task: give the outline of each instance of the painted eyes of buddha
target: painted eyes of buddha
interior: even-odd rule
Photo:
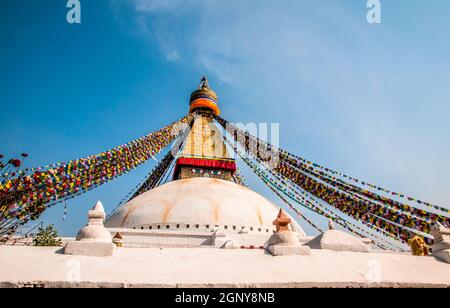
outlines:
[[[222,174],[222,172],[218,170],[212,170],[210,171],[202,169],[196,168],[195,168],[191,170],[193,171],[191,172],[198,174],[209,174],[217,176]]]

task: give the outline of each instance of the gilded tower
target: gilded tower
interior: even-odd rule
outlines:
[[[177,161],[174,174],[174,179],[182,179],[196,177],[205,177],[218,178],[231,181],[236,168],[235,160],[231,156],[224,142],[222,133],[217,127],[214,122],[214,115],[220,115],[220,110],[218,104],[218,96],[211,88],[206,77],[203,77],[197,90],[192,93],[190,100],[190,112],[196,112],[197,114],[191,129],[186,139],[180,156]]]

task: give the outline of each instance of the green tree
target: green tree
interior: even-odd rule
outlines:
[[[34,235],[33,236],[33,246],[50,247],[54,247],[63,245],[59,237],[58,231],[56,229],[54,225],[50,225],[46,227],[41,226],[38,230],[38,232]]]

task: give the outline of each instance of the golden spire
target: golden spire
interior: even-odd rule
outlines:
[[[204,111],[208,111],[212,112],[217,115],[220,115],[220,110],[218,106],[218,97],[216,93],[212,90],[210,86],[207,77],[203,76],[200,82],[198,89],[192,93],[190,100],[190,112],[193,112],[197,110]]]
[[[206,76],[203,76],[200,83],[198,88],[199,90],[202,89],[207,89],[211,90],[210,85],[209,87],[208,78],[207,80]]]

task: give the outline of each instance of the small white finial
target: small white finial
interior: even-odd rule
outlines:
[[[90,222],[95,223],[100,223],[102,224],[106,217],[106,212],[105,214],[104,208],[101,202],[99,201],[97,201],[97,202],[93,208],[88,212],[88,218]]]
[[[92,210],[97,211],[103,211],[104,213],[104,208],[102,203],[100,202],[102,201],[97,201],[97,202],[93,208]]]

